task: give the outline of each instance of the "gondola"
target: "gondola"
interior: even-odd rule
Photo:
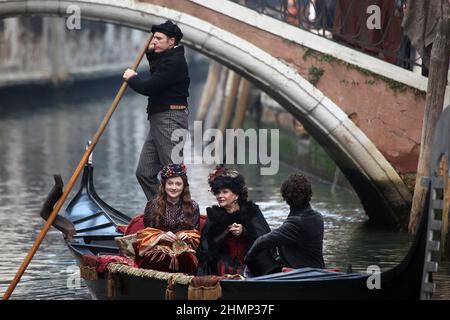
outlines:
[[[407,255],[401,263],[392,269],[377,275],[357,272],[340,272],[310,268],[304,268],[263,276],[244,279],[223,279],[219,281],[221,299],[283,300],[302,299],[418,299],[420,296],[425,257],[427,222],[427,214],[424,214],[418,231]],[[65,231],[65,242],[82,270],[87,268],[83,264],[84,256],[119,255],[119,250],[114,238],[123,236],[122,232],[118,230],[118,226],[128,224],[131,218],[108,205],[95,192],[93,176],[94,169],[92,163],[87,163],[84,169],[79,191],[71,201],[64,214],[54,223],[60,230]],[[159,273],[159,277],[145,276],[146,270],[114,264],[116,269],[99,274],[92,270],[94,277],[83,277],[92,296],[96,299],[166,299],[168,286],[172,273]],[[172,282],[172,297],[176,299],[189,299],[189,283],[192,277],[185,277],[185,281]],[[60,226],[65,224],[75,229],[69,232]],[[379,282],[376,286],[375,276],[379,276]],[[370,285],[373,278],[375,285]]]
[[[370,274],[358,272],[340,272],[310,268],[304,268],[263,276],[243,279],[229,278],[218,279],[214,285],[200,286],[192,284],[201,282],[198,277],[142,269],[118,263],[110,263],[104,272],[99,272],[96,268],[86,265],[85,257],[101,258],[107,255],[119,256],[119,248],[114,238],[123,236],[118,225],[127,225],[133,219],[106,204],[95,192],[93,176],[94,169],[91,160],[85,165],[79,191],[69,204],[65,212],[54,221],[53,226],[62,231],[66,245],[77,261],[82,275],[93,298],[102,299],[184,299],[219,298],[223,300],[276,300],[319,299],[429,299],[434,291],[432,273],[437,271],[438,264],[433,260],[440,249],[439,234],[442,223],[438,218],[444,204],[443,196],[445,187],[444,176],[449,167],[445,159],[450,159],[450,107],[443,111],[436,128],[433,142],[429,177],[422,177],[422,183],[427,187],[428,193],[421,220],[411,246],[403,261],[393,268],[378,274]],[[46,219],[62,193],[62,179],[55,177],[55,184],[41,210],[41,216]]]

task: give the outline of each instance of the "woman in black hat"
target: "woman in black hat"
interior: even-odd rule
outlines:
[[[248,193],[244,178],[238,171],[218,167],[209,177],[209,185],[219,204],[207,208],[207,219],[202,231],[200,248],[198,253],[199,261],[198,275],[204,275],[244,274],[245,269],[244,258],[247,251],[258,237],[269,232],[270,228],[259,208],[256,204],[248,200]],[[255,257],[254,262],[258,260],[257,267],[250,270],[253,275],[257,275],[272,272],[274,261],[270,256],[268,260],[265,251],[259,257]]]

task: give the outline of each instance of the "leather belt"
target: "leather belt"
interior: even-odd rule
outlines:
[[[186,109],[186,106],[184,105],[170,105],[170,109],[173,110],[181,110]]]

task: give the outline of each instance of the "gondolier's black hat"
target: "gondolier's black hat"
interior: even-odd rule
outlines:
[[[159,32],[160,32],[166,35],[166,36],[175,38],[176,42],[177,45],[182,38],[183,38],[183,34],[178,26],[168,19],[167,21],[161,24],[157,25],[153,25],[151,31],[152,33]]]

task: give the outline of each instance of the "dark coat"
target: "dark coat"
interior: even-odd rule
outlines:
[[[217,265],[222,256],[229,254],[225,241],[227,234],[227,227],[233,223],[237,223],[242,224],[245,230],[244,235],[247,242],[247,246],[246,250],[251,247],[255,240],[260,236],[270,232],[270,228],[268,224],[257,205],[252,202],[247,202],[240,205],[240,210],[231,214],[227,213],[225,209],[215,206],[207,208],[207,219],[203,228],[201,238],[201,242],[198,253],[199,261],[199,267],[198,274],[203,275],[218,274]]]
[[[170,105],[182,105],[187,106],[187,98],[189,95],[189,88],[190,80],[188,70],[188,66],[184,54],[184,46],[178,46],[156,55],[152,50],[146,53],[150,66],[150,78],[143,77],[139,74],[130,78],[128,81],[129,86],[137,92],[148,97],[148,101],[147,114],[165,111],[170,109]]]
[[[287,218],[280,227],[267,234],[262,236],[255,241],[252,248],[247,252],[246,261],[250,260],[259,252],[277,246],[279,251],[281,260],[284,266],[295,268],[307,267],[320,268],[325,268],[322,249],[323,245],[324,225],[322,215],[309,206],[306,208],[300,209],[296,208],[292,208]]]

